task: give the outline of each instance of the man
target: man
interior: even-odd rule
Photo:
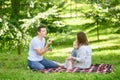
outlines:
[[[43,56],[48,50],[49,52],[49,47],[48,49],[49,46],[52,42],[53,41],[49,39],[46,43],[46,46],[45,43],[45,38],[43,37],[46,37],[47,32],[45,27],[43,26],[39,26],[37,30],[38,34],[38,35],[33,38],[30,43],[29,51],[28,58],[28,65],[30,69],[35,70],[40,70],[50,68],[57,68],[58,66],[59,65],[49,60],[43,58]]]

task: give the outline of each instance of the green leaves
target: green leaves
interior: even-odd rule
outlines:
[[[30,41],[33,36],[37,35],[36,28],[37,27],[40,25],[46,25],[47,27],[48,32],[55,32],[50,29],[54,27],[59,31],[64,31],[60,28],[67,26],[62,22],[61,21],[58,17],[58,13],[60,10],[61,7],[61,11],[64,4],[59,4],[64,2],[62,1],[55,2],[52,0],[19,0],[1,0],[0,3],[0,48],[3,49],[4,49],[4,47],[13,49],[19,46],[19,45],[24,47],[29,44]]]

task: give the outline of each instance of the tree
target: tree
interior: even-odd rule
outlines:
[[[58,12],[62,10],[63,4],[61,6],[60,3],[64,3],[62,1],[58,3],[53,2],[53,0],[47,1],[49,0],[0,0],[0,13],[1,11],[0,18],[0,48],[3,49],[8,49],[10,50],[18,48],[18,54],[22,54],[21,53],[20,51],[22,47],[28,46],[28,44],[32,36],[35,35],[36,29],[37,26],[41,24],[52,27],[54,23],[54,27],[60,27],[55,24],[55,21],[59,21],[58,14]],[[47,24],[44,24],[45,23]],[[47,25],[48,24],[50,25]]]
[[[91,4],[92,8],[92,9],[86,12],[85,13],[85,14],[87,18],[91,18],[95,21],[94,22],[97,26],[96,31],[97,29],[97,37],[99,41],[99,34],[100,30],[99,32],[99,26],[105,25],[109,26],[105,28],[108,28],[113,27],[114,28],[112,31],[113,32],[117,32],[118,29],[119,31],[120,29],[120,28],[115,29],[114,27],[119,25],[120,24],[119,20],[120,22],[120,10],[119,6],[120,2],[119,0],[110,0],[112,1],[106,0],[89,0]]]

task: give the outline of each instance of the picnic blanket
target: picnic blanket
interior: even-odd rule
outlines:
[[[93,64],[89,67],[91,68],[83,69],[79,68],[75,68],[69,69],[69,70],[63,67],[64,66],[59,66],[58,68],[54,68],[44,69],[40,71],[43,73],[47,73],[60,72],[71,72],[69,73],[74,72],[84,72],[89,73],[93,72],[100,73],[109,73],[113,72],[113,66],[110,64]]]

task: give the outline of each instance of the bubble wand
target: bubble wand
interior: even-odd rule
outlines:
[[[49,46],[50,51],[51,50],[52,52],[53,47],[51,43]],[[50,39],[51,39],[51,38],[50,37]]]

